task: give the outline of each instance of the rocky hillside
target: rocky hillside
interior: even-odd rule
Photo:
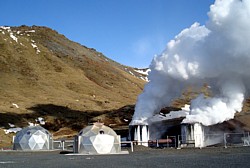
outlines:
[[[136,69],[122,65],[113,61],[94,49],[83,46],[68,39],[63,35],[49,28],[35,26],[29,27],[25,26],[17,27],[1,27],[0,29],[0,127],[4,128],[8,128],[10,123],[20,127],[27,126],[29,122],[33,124],[38,117],[42,117],[45,121],[45,127],[55,132],[61,129],[66,129],[78,131],[94,119],[102,121],[103,114],[110,112],[114,112],[123,107],[134,104],[138,95],[142,90],[146,80],[142,80],[145,76]],[[112,124],[113,120],[106,123]]]

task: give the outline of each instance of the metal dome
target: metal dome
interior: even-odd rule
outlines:
[[[52,143],[52,136],[47,130],[40,126],[31,126],[24,128],[16,134],[15,138],[14,139],[14,144],[13,149],[16,150],[49,150],[53,148]]]
[[[118,153],[121,151],[120,138],[113,129],[104,125],[102,124],[104,123],[94,123],[93,125],[89,126],[86,127],[79,132],[78,137],[78,151],[79,153],[98,154],[103,154]]]

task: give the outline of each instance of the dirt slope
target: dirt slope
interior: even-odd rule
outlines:
[[[57,32],[46,27],[31,26],[33,27],[22,26],[20,27],[0,27],[0,127],[4,128],[8,128],[10,123],[20,127],[28,125],[28,122],[35,122],[36,117],[43,117],[46,122],[45,127],[54,131],[67,127],[71,130],[77,130],[91,122],[91,117],[96,117],[109,111],[113,111],[119,109],[124,106],[134,104],[138,95],[142,90],[145,82],[139,78],[143,75],[136,72],[133,68],[122,65],[113,61],[94,49],[88,48],[72,41]]]

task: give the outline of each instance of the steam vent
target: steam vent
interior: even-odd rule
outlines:
[[[74,148],[74,153],[91,154],[117,154],[121,152],[121,147],[120,136],[116,134],[114,130],[109,127],[106,126],[101,123],[94,123],[93,125],[89,126],[86,127],[79,132],[78,136],[75,137]]]
[[[31,126],[24,128],[19,132],[18,132],[16,136],[15,136],[13,149],[16,150],[34,151],[37,150],[49,150],[53,149],[53,143],[52,136],[47,130],[40,126]]]
[[[149,130],[148,125],[131,125],[129,126],[130,140],[133,141],[137,141],[138,143],[138,145],[148,146],[149,134]]]
[[[183,124],[181,125],[181,129],[182,143],[184,144],[188,144],[193,143],[194,145],[194,147],[204,147],[204,137],[205,135],[204,130],[204,126],[202,124],[198,123],[194,123],[192,124]]]

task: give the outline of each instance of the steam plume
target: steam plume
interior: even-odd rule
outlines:
[[[214,4],[210,6],[210,10],[208,14],[209,19],[205,25],[200,25],[199,23],[195,23],[188,28],[179,33],[175,38],[168,43],[166,48],[161,55],[154,57],[150,66],[151,72],[149,75],[150,82],[146,85],[142,94],[138,97],[133,118],[131,124],[143,124],[147,122],[147,119],[159,111],[163,107],[170,105],[171,101],[181,96],[182,92],[189,86],[200,87],[205,83],[210,85],[214,97],[206,98],[201,94],[191,102],[190,109],[190,113],[183,122],[188,123],[195,122],[199,122],[205,125],[211,125],[225,121],[234,117],[235,112],[240,112],[242,108],[242,104],[250,89],[250,47],[249,43],[250,39],[250,0],[216,0]]]

